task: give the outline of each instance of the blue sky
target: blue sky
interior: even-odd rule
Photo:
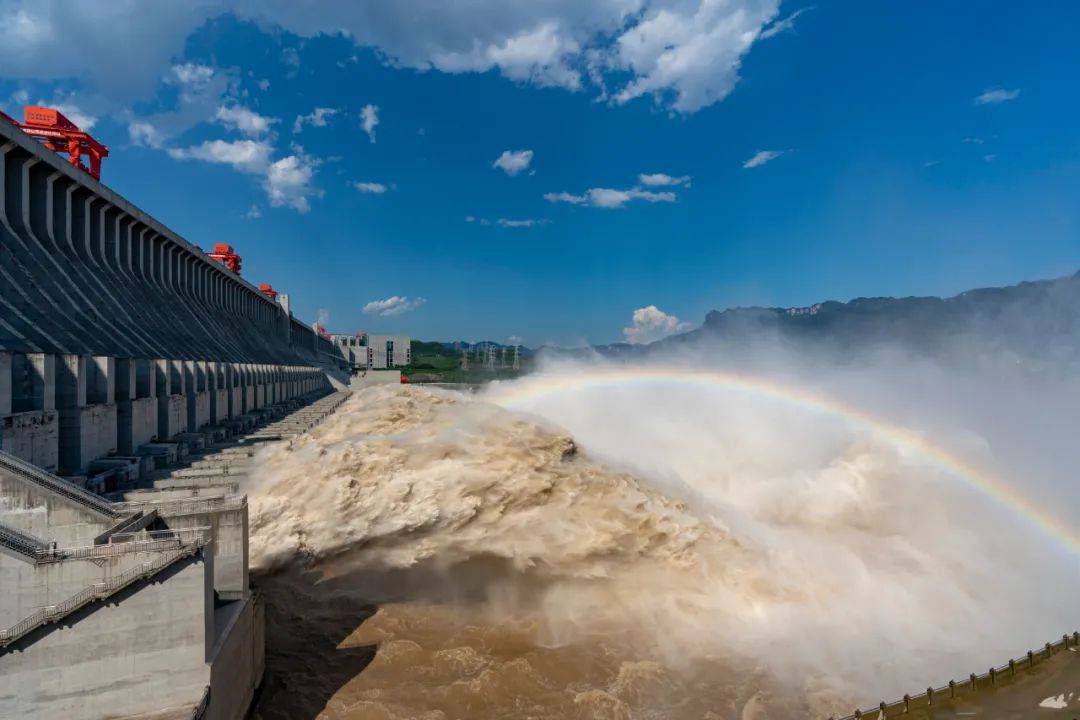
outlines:
[[[324,313],[331,329],[403,332],[423,339],[522,339],[526,344],[645,341],[700,323],[709,309],[752,304],[789,306],[858,296],[941,294],[1075,272],[1080,266],[1080,110],[1075,69],[1080,66],[1080,6],[1045,2],[1036,11],[1009,3],[910,3],[645,0],[366,3],[210,2],[153,6],[127,0],[110,3],[1,3],[0,106],[17,117],[25,101],[63,106],[111,148],[102,180],[196,244],[232,243],[244,257],[244,276],[291,294],[296,312],[309,321]]]

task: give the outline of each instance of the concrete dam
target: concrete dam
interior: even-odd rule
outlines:
[[[239,492],[245,465],[260,443],[281,441],[304,431],[336,408],[349,393],[340,381],[342,360],[330,341],[290,314],[288,297],[265,293],[0,116],[0,616],[0,716],[46,718],[242,718],[263,676],[264,606],[248,578],[247,498]]]

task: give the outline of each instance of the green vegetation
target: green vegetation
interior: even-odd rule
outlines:
[[[506,348],[506,368],[500,368],[498,350],[496,358],[496,369],[492,370],[483,369],[481,361],[476,360],[474,351],[470,349],[468,355],[469,370],[462,370],[462,350],[443,343],[412,340],[411,345],[412,362],[409,366],[402,368],[402,372],[413,382],[468,383],[482,383],[497,379],[512,379],[527,373],[531,369],[532,357],[521,356],[521,370],[513,370],[510,366],[512,362],[512,349]]]

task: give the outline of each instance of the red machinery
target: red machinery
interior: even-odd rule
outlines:
[[[236,253],[231,245],[224,243],[215,243],[213,252],[207,254],[210,258],[225,265],[229,270],[239,275],[241,270],[242,260],[241,256]]]
[[[321,324],[317,323],[314,325],[315,332],[327,340],[332,340],[332,336],[328,332]]]
[[[34,106],[24,106],[24,123],[14,123],[26,133],[38,139],[48,148],[57,152],[66,152],[72,164],[89,173],[96,179],[100,179],[101,160],[109,155],[108,148],[83,131],[56,109]],[[83,155],[89,156],[90,165],[88,169],[82,160]]]
[[[270,283],[262,282],[259,287],[260,291],[272,300],[277,300],[278,292],[273,289]]]

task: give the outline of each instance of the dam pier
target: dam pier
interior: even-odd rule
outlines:
[[[0,118],[0,647],[0,716],[71,720],[124,717],[240,719],[246,715],[262,679],[265,635],[263,603],[248,575],[248,508],[242,487],[252,455],[264,444],[285,441],[313,427],[347,397],[347,361],[329,339],[292,315],[288,296],[262,290],[240,276],[238,255],[224,262],[189,242],[99,182],[96,176],[58,155],[4,116]],[[52,110],[54,124],[71,123]]]

